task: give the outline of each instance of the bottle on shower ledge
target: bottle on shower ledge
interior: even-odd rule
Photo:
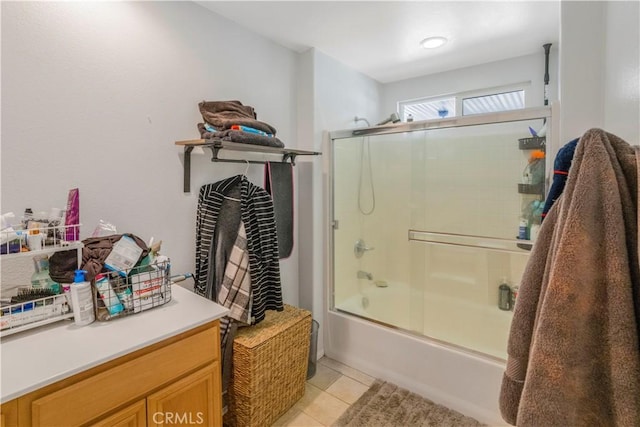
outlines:
[[[523,216],[523,217],[520,218],[518,232],[518,239],[521,240],[528,240],[529,238],[529,222],[527,218]]]
[[[499,287],[499,291],[498,308],[504,311],[508,311],[512,308],[511,302],[512,304],[512,294],[511,287],[506,283],[506,279],[502,279],[502,283]]]

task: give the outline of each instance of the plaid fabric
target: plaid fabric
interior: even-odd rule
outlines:
[[[248,253],[252,286],[252,323],[258,323],[264,319],[266,310],[283,311],[282,294],[275,219],[273,204],[271,197],[265,190],[249,182],[245,176],[237,175],[212,184],[201,186],[197,207],[196,228],[195,293],[216,301],[216,288],[211,286],[217,274],[223,274],[222,271],[210,274],[217,255],[212,244],[220,216],[226,213],[221,211],[225,195],[233,188],[238,186],[240,190],[240,217],[246,228]]]
[[[218,303],[222,305],[230,310],[229,317],[249,325],[250,321],[251,305],[252,294],[251,291],[251,278],[249,272],[249,259],[245,226],[242,221],[240,224],[237,238],[232,249],[230,257],[227,263],[221,288],[218,294]]]

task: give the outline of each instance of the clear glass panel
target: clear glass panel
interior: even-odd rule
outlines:
[[[528,128],[541,129],[542,121],[538,120],[341,139],[333,141],[333,172],[334,218],[339,223],[334,235],[334,308],[500,358],[506,358],[506,343],[512,311],[499,309],[499,286],[504,282],[512,288],[519,283],[532,242],[518,239],[521,218],[533,223],[531,204],[543,200],[544,188],[531,194],[523,191],[523,174],[533,151]]]
[[[463,115],[467,115],[506,111],[524,109],[525,105],[525,92],[523,90],[509,92],[468,98],[463,98],[462,105]]]

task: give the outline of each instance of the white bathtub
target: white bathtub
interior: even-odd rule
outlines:
[[[389,282],[387,287],[377,287],[373,283],[369,283],[361,289],[360,293],[349,298],[335,306],[338,310],[357,315],[383,323],[395,326],[403,329],[410,330],[409,305],[409,288],[407,284],[396,282]]]
[[[424,322],[433,322],[434,317],[450,315],[456,301],[431,295],[424,295],[425,301],[430,300],[432,310],[428,310],[418,319],[409,317],[411,310],[407,309],[417,299],[415,295],[411,296],[408,285],[391,281],[387,288],[378,288],[371,284],[362,288],[359,294],[355,295],[336,305],[336,310],[327,312],[324,331],[325,355],[377,378],[392,382],[439,403],[473,417],[489,425],[506,425],[499,414],[498,398],[504,364],[500,359],[463,349],[420,335],[422,331],[414,328],[417,333],[411,333],[411,325]],[[478,316],[486,316],[485,309],[466,307],[463,311],[468,318],[463,321],[467,323],[477,322]],[[382,324],[366,320],[371,319]],[[448,341],[445,336],[442,341]]]

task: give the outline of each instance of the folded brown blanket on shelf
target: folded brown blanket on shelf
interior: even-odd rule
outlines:
[[[550,211],[542,225],[521,282],[508,342],[508,359],[500,395],[500,408],[505,421],[520,426],[640,426],[640,349],[639,345],[640,313],[640,271],[638,265],[638,165],[634,149],[622,139],[598,129],[591,129],[583,135],[578,144],[564,192]]]
[[[203,101],[199,103],[199,109],[205,121],[219,130],[224,130],[229,129],[234,125],[239,125],[251,127],[274,135],[276,134],[276,129],[267,123],[257,120],[257,116],[253,107],[244,105],[239,101]]]
[[[234,130],[227,130],[216,132],[209,132],[204,128],[204,124],[200,123],[198,125],[198,129],[203,139],[209,139],[216,138],[225,141],[247,144],[273,147],[280,148],[284,148],[285,146],[283,142],[276,137],[269,137],[257,134]]]

